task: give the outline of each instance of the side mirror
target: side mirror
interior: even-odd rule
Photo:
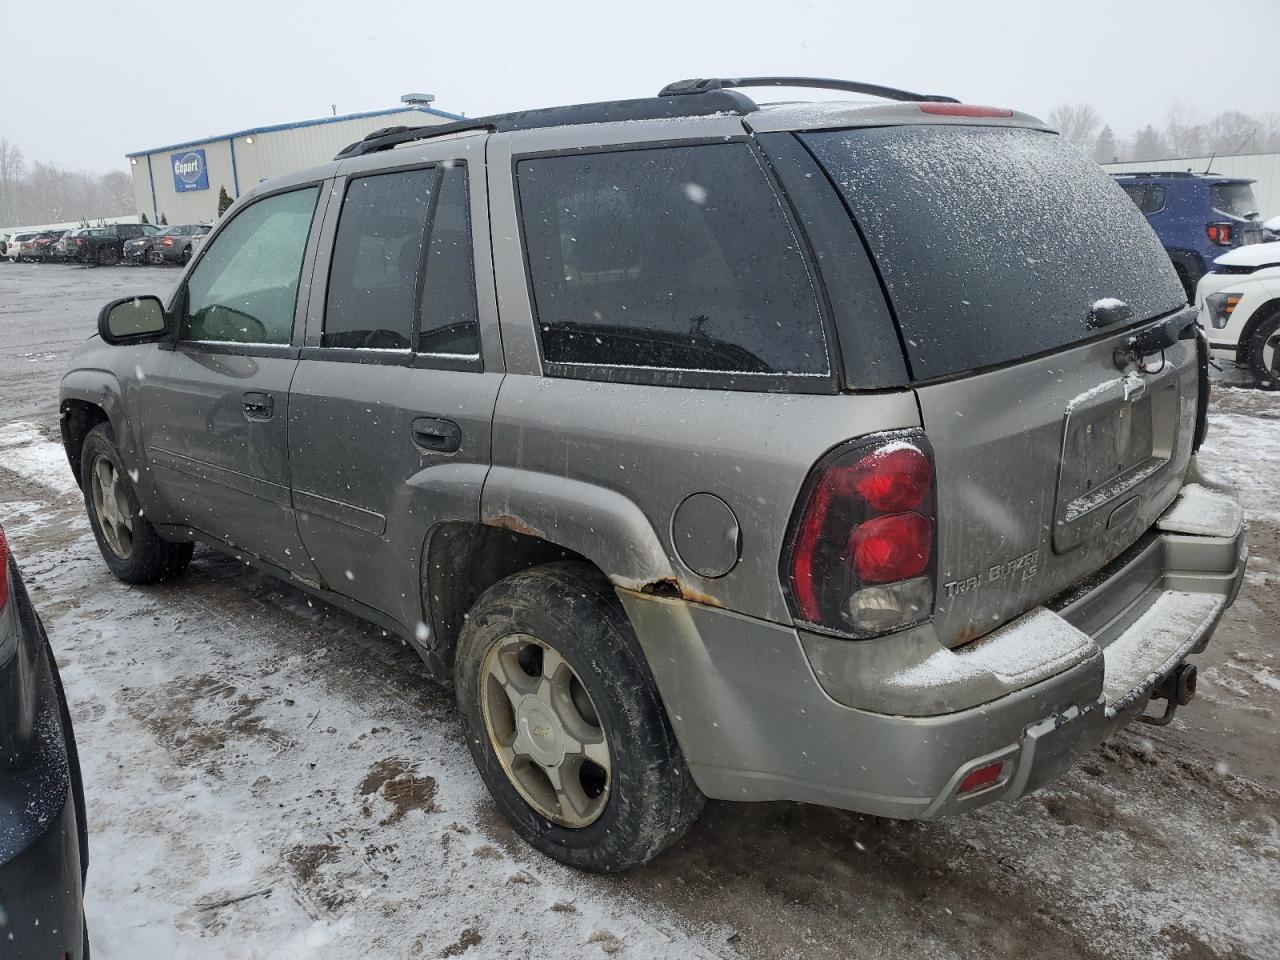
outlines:
[[[101,309],[98,320],[98,330],[103,341],[109,344],[124,344],[150,342],[161,338],[168,330],[168,323],[162,303],[158,297],[146,295],[139,297],[127,297],[110,302]]]

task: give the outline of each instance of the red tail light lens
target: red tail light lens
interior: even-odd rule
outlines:
[[[1221,246],[1230,246],[1232,242],[1232,224],[1228,222],[1221,223],[1211,223],[1206,226],[1206,233],[1211,242]]]
[[[802,490],[791,525],[790,547],[783,559],[783,577],[796,621],[850,637],[874,636],[928,619],[933,607],[935,500],[931,449],[920,431],[878,436],[837,448],[815,467]]]
[[[927,569],[931,553],[932,527],[928,520],[913,511],[878,517],[868,521],[855,528],[850,536],[850,550],[857,574],[864,583],[879,584],[917,577]]]
[[[171,247],[173,245],[173,241],[171,237],[165,237],[163,240],[163,245],[167,247]]]
[[[0,610],[7,606],[9,598],[9,550],[3,528],[0,528]]]

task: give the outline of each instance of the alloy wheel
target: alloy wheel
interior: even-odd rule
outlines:
[[[127,560],[132,553],[133,539],[133,519],[124,485],[114,463],[104,456],[98,456],[93,463],[90,479],[91,496],[103,537],[114,554],[122,560]]]
[[[485,655],[481,683],[481,714],[492,745],[511,783],[530,806],[546,819],[566,827],[581,828],[595,822],[607,805],[611,781],[611,767],[608,740],[584,685],[567,660],[545,642],[527,635],[511,635],[497,642]]]

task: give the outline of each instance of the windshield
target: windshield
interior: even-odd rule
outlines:
[[[1258,207],[1250,183],[1215,184],[1212,188],[1212,204],[1215,210],[1233,217],[1245,219],[1256,219],[1259,215]]]
[[[1168,257],[1134,202],[1095,163],[1055,135],[1027,129],[914,125],[804,134],[802,138],[834,180],[861,229],[893,302],[914,379],[928,379],[995,365],[1054,350],[1097,335],[1087,322],[1092,304],[1105,298],[1120,298],[1133,309],[1135,323],[1175,310],[1186,302]]]

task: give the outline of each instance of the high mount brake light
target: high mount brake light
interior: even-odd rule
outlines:
[[[876,436],[836,448],[814,467],[802,491],[791,522],[790,547],[783,559],[783,578],[795,620],[844,636],[867,638],[927,620],[933,608],[935,504],[932,452],[921,431],[908,432]]]
[[[919,103],[918,107],[922,113],[933,115],[978,118],[1011,118],[1013,114],[1009,109],[972,104],[954,103]]]

